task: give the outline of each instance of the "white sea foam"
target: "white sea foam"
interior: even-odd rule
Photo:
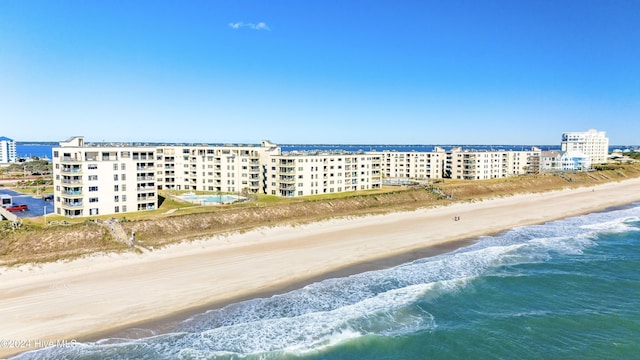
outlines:
[[[368,272],[348,277],[321,281],[291,292],[264,299],[256,299],[235,304],[190,318],[174,333],[114,344],[106,342],[80,345],[71,350],[51,349],[23,355],[19,358],[41,358],[64,357],[68,355],[108,355],[113,358],[149,358],[184,357],[189,358],[254,356],[267,357],[283,354],[300,354],[316,351],[364,336],[395,336],[436,328],[438,319],[433,317],[430,307],[432,300],[446,294],[455,294],[476,279],[502,268],[548,261],[556,257],[568,255],[581,255],[588,247],[598,246],[599,234],[639,230],[640,206],[627,209],[592,214],[531,226],[516,228],[498,235],[482,237],[475,244],[450,253],[418,260],[388,269]]]

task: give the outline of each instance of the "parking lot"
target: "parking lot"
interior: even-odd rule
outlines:
[[[25,218],[42,216],[46,213],[46,214],[50,214],[54,212],[54,208],[53,201],[45,201],[41,198],[36,198],[31,195],[19,193],[15,191],[0,188],[0,194],[6,194],[12,196],[12,200],[14,205],[26,204],[28,206],[29,210],[22,212],[21,210],[13,213],[20,218]]]

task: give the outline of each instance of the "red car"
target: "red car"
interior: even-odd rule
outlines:
[[[11,211],[14,212],[19,211],[23,211],[23,212],[28,210],[28,206],[26,205],[17,205],[17,204],[6,208],[7,211]]]

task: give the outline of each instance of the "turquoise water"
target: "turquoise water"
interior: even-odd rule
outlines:
[[[237,201],[244,198],[230,195],[184,195],[180,198],[186,201],[193,202],[216,203],[229,203]]]
[[[517,228],[496,236],[482,237],[474,244],[453,252],[404,264],[393,268],[322,281],[291,292],[264,299],[254,299],[197,315],[182,323],[176,332],[139,340],[109,339],[65,349],[51,349],[23,354],[20,359],[54,358],[89,359],[438,359],[627,359],[640,358],[640,203],[627,208],[575,217],[540,225]]]

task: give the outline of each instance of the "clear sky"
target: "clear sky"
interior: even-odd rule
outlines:
[[[559,144],[562,131],[605,130],[612,144],[640,144],[640,0],[398,0],[276,0],[130,1],[0,0],[0,134],[21,141],[58,141],[80,134],[88,141],[135,141],[256,143],[265,138],[277,143],[418,144]]]

